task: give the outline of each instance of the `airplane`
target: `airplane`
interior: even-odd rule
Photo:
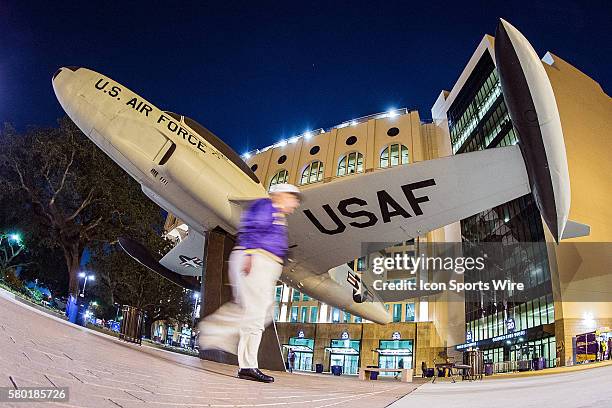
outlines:
[[[303,189],[303,206],[288,218],[291,258],[283,268],[282,281],[316,299],[377,323],[389,323],[391,318],[381,302],[362,302],[351,285],[342,285],[329,274],[330,269],[360,257],[362,242],[399,243],[531,193],[555,241],[589,234],[589,226],[568,220],[570,205],[570,183],[562,128],[552,88],[541,62],[528,40],[513,26],[502,19],[498,25],[495,44],[495,57],[504,96],[519,138],[518,145],[484,150],[393,167],[310,185]],[[52,84],[61,106],[84,134],[141,184],[143,192],[162,208],[183,220],[189,226],[189,235],[158,262],[138,243],[123,238],[122,246],[133,257],[156,272],[180,285],[193,288],[193,277],[201,276],[204,241],[207,232],[217,227],[235,235],[245,202],[267,196],[266,188],[238,154],[211,132],[191,118],[158,108],[123,85],[95,71],[81,67],[62,67],[53,75]]]

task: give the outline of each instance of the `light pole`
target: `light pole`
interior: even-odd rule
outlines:
[[[193,314],[192,323],[192,327],[195,329],[196,316],[197,308],[199,301],[200,297],[200,293],[198,292],[194,292],[193,297],[195,300]]]
[[[95,276],[93,274],[89,274],[89,275],[84,272],[80,272],[79,275],[80,278],[84,278],[84,282],[82,291],[79,296],[82,297],[84,297],[84,295],[86,284],[88,280],[94,281],[95,280]]]
[[[120,306],[118,303],[114,302],[114,304],[116,307],[116,315],[115,322],[118,321],[119,314],[119,310]]]

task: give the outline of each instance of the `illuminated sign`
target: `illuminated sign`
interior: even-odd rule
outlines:
[[[471,331],[467,331],[466,334],[466,343],[468,343],[472,342],[472,333]]]
[[[508,318],[506,321],[506,325],[508,333],[509,332],[514,332],[514,331],[516,327],[515,320],[512,318]]]
[[[410,349],[376,349],[376,353],[377,352],[381,355],[385,356],[404,355],[412,355],[412,350]]]
[[[355,355],[359,355],[359,352],[353,348],[347,347],[327,347],[326,350],[334,354]]]
[[[343,331],[341,335],[341,339],[345,340],[349,339],[349,333],[347,331]]]
[[[400,340],[401,338],[401,336],[400,332],[397,331],[392,334],[392,340]]]
[[[297,337],[301,339],[302,339],[306,336],[305,335],[303,330],[299,330],[297,334]]]
[[[490,340],[493,342],[496,342],[515,338],[524,336],[526,333],[525,329],[517,332],[511,333],[505,335],[494,337]]]

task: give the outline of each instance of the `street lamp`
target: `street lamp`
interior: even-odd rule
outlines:
[[[84,282],[82,291],[79,296],[82,297],[84,297],[84,295],[86,284],[88,280],[94,281],[95,280],[95,276],[92,274],[88,275],[84,272],[80,272],[79,275],[80,278],[84,278]]]

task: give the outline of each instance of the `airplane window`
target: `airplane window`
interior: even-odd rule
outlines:
[[[180,121],[181,119],[181,115],[179,115],[173,112],[165,111],[164,113],[170,116],[177,121],[181,122]]]
[[[279,163],[277,164],[283,164],[287,160],[287,156],[285,155],[281,155],[283,156],[280,156],[277,162]]]
[[[310,154],[313,155],[317,154],[320,150],[320,147],[318,146],[313,146],[310,150]]]
[[[257,170],[258,166],[259,165],[255,164],[251,166],[251,170],[254,172]]]
[[[194,120],[184,116],[184,123],[214,147],[239,168],[254,181],[258,184],[260,182],[256,175],[240,157],[239,155],[220,139],[207,129]]]

